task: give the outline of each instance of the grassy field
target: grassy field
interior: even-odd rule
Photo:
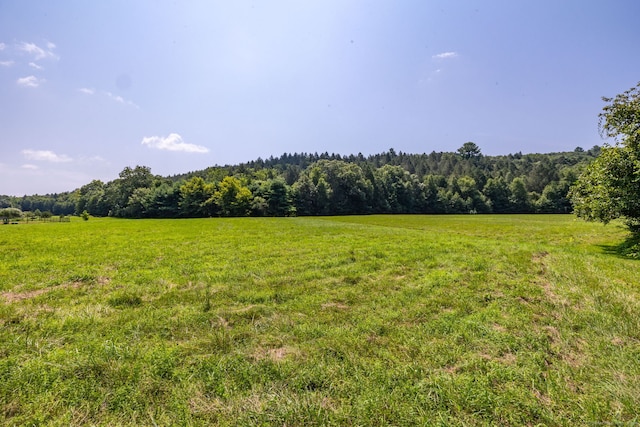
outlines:
[[[4,425],[290,425],[633,425],[640,422],[640,262],[618,254],[627,234],[622,227],[584,223],[571,216],[475,216],[365,216],[318,218],[270,218],[167,220],[74,219],[69,223],[39,223],[0,226],[0,419]]]

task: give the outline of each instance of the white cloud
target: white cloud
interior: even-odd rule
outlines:
[[[33,68],[38,70],[42,70],[43,68],[43,67],[33,62],[29,62],[29,64],[28,65]]]
[[[181,151],[193,153],[206,153],[209,151],[206,147],[188,143],[185,143],[180,135],[172,132],[168,137],[151,136],[153,137],[144,137],[142,141],[142,145],[146,145],[152,148],[170,151]]]
[[[29,76],[17,79],[16,83],[20,86],[27,87],[35,88],[45,81],[44,79],[39,79],[32,75],[30,76]]]
[[[32,150],[28,149],[26,150],[22,150],[22,153],[28,160],[45,161],[56,163],[67,162],[73,161],[70,157],[66,155],[59,155],[51,151],[47,150]]]
[[[105,91],[104,94],[111,99],[115,101],[124,105],[128,105],[137,109],[141,108],[138,105],[133,102],[129,100],[124,99],[123,97],[119,96],[107,91]]]
[[[15,64],[15,61],[11,60],[6,60],[8,61],[0,61],[0,66],[9,67]]]
[[[45,50],[34,43],[23,42],[18,45],[18,50],[25,52],[33,56],[35,60],[46,59],[52,59],[56,60],[60,58],[52,51],[56,46],[52,42],[47,42]]]
[[[135,108],[140,109],[138,105],[131,101],[107,91],[100,92],[105,96],[114,101],[123,105],[127,105]],[[96,94],[96,90],[93,88],[88,88],[84,87],[77,90],[86,95],[92,95]]]
[[[113,100],[115,100],[116,102],[123,103],[124,105],[125,101],[123,97],[115,95],[110,92],[105,92],[106,95]]]
[[[0,51],[4,50],[6,48],[6,44],[4,43],[0,43]]]
[[[444,52],[432,56],[433,59],[448,59],[457,57],[459,55],[455,52]]]
[[[23,164],[21,167],[24,169],[35,170],[36,170],[40,168],[36,165],[30,164]]]

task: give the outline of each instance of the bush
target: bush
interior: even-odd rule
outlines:
[[[3,218],[7,218],[11,219],[15,218],[19,218],[22,216],[22,212],[20,209],[16,208],[3,208],[5,209],[0,209],[0,217]]]

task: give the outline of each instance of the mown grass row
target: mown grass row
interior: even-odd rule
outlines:
[[[615,246],[625,241],[624,229],[576,221],[572,216],[367,216],[363,217],[164,220],[96,220],[0,227],[0,414],[5,424],[204,425],[489,425],[622,423],[640,422],[640,315],[638,262],[617,254]]]

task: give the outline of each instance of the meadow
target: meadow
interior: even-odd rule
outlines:
[[[359,425],[634,425],[640,422],[640,262],[622,253],[627,233],[622,226],[587,223],[568,215],[389,216],[132,220],[104,218],[0,226],[0,419],[3,425]]]

